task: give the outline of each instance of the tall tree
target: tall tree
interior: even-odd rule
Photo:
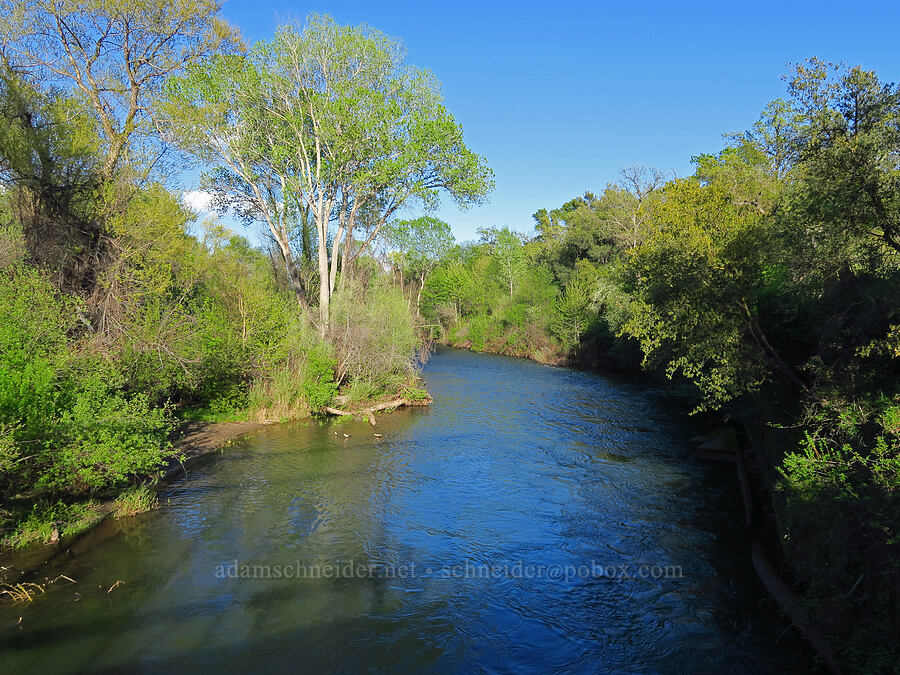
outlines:
[[[83,96],[101,129],[105,147],[102,173],[107,180],[113,176],[123,157],[141,152],[145,161],[152,163],[161,150],[155,131],[152,111],[155,97],[168,76],[214,52],[235,47],[239,42],[237,32],[217,16],[222,4],[217,0],[168,0],[123,2],[119,0],[0,0],[0,36],[3,40],[2,57],[13,68],[46,82],[52,82]]]
[[[461,207],[481,201],[493,186],[492,176],[483,159],[464,146],[462,130],[443,105],[435,79],[426,71],[403,65],[401,45],[367,26],[343,27],[328,17],[311,16],[305,27],[283,26],[271,43],[257,45],[240,66],[203,66],[217,73],[214,89],[230,93],[213,99],[217,107],[213,115],[208,111],[210,80],[196,68],[174,86],[168,110],[182,131],[185,147],[206,156],[205,144],[221,146],[228,157],[210,177],[219,190],[229,191],[232,178],[247,185],[240,189],[243,194],[253,193],[252,204],[258,209],[268,185],[277,185],[275,203],[303,205],[316,228],[320,329],[327,330],[330,304],[341,259],[347,268],[372,243],[387,220],[409,199],[417,199],[430,207],[436,204],[440,190],[446,190]],[[362,213],[368,213],[369,229],[357,238],[355,232]],[[247,78],[252,79],[252,94],[244,95]],[[342,255],[342,247],[353,245],[354,249]]]
[[[293,189],[298,170],[278,119],[267,114],[272,105],[261,70],[261,59],[258,46],[250,55],[219,55],[188,69],[184,75],[168,81],[163,109],[169,138],[211,168],[201,176],[201,187],[213,193],[215,206],[222,210],[231,208],[247,222],[258,221],[265,223],[266,232],[276,244],[286,270],[289,282],[300,304],[308,306],[308,290],[298,266],[292,241],[299,232],[302,245],[301,253],[310,254],[309,207]]]
[[[789,81],[792,103],[802,120],[799,167],[805,188],[801,197],[807,219],[824,223],[827,232],[839,247],[847,238],[858,239],[871,254],[872,248],[887,249],[893,257],[900,253],[900,118],[900,85],[881,82],[875,72],[856,67],[846,68],[817,59],[812,59],[797,66]]]
[[[482,228],[477,231],[483,243],[489,246],[492,255],[496,261],[500,271],[500,275],[511,296],[514,292],[516,283],[522,273],[525,260],[523,245],[526,238],[523,234],[514,231],[505,226],[501,228]]]

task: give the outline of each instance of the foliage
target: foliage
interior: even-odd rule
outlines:
[[[387,388],[399,375],[403,380],[414,369],[416,353],[420,344],[408,303],[403,294],[387,283],[381,282],[367,288],[347,284],[335,298],[333,317],[328,338],[335,350],[337,383],[342,383],[349,380],[361,380],[377,387]]]
[[[289,269],[293,266],[289,235],[311,218],[316,228],[320,327],[323,335],[327,332],[339,264],[345,277],[390,217],[410,199],[435,207],[441,189],[461,205],[479,203],[494,185],[485,161],[465,146],[461,128],[446,109],[432,74],[402,63],[402,46],[369,26],[340,26],[327,16],[310,15],[304,27],[282,26],[271,42],[258,44],[245,56],[216,56],[169,83],[165,108],[173,136],[182,147],[216,168],[206,175],[206,184],[224,205],[234,205],[246,218],[264,221]],[[307,292],[298,279],[294,287],[302,304],[306,302]]]
[[[772,102],[749,131],[730,135],[726,149],[696,156],[694,176],[667,180],[657,171],[634,167],[598,195],[588,192],[556,208],[535,212],[536,236],[527,239],[505,229],[483,228],[480,242],[463,244],[447,252],[425,281],[421,304],[425,320],[439,324],[445,342],[474,349],[547,358],[546,341],[553,337],[558,354],[591,366],[629,364],[639,354],[645,369],[676,380],[695,411],[714,411],[743,420],[753,430],[768,423],[781,429],[780,446],[757,448],[761,469],[775,495],[773,505],[788,563],[803,589],[802,600],[831,635],[842,636],[841,661],[853,670],[873,673],[896,661],[898,592],[896,583],[900,514],[900,389],[900,329],[900,165],[900,87],[880,81],[873,72],[813,60],[796,66],[788,79],[788,97]]]
[[[130,487],[154,476],[179,453],[168,440],[179,419],[279,419],[307,415],[331,404],[340,387],[373,397],[395,392],[413,380],[420,343],[411,302],[391,285],[379,263],[363,254],[389,216],[409,198],[432,204],[442,189],[463,205],[480,201],[492,185],[484,161],[464,146],[460,127],[444,107],[432,76],[402,63],[399,44],[366,27],[342,27],[326,17],[312,17],[305,29],[283,27],[273,41],[243,52],[236,32],[218,18],[219,3],[24,3],[12,0],[3,4],[4,65],[0,77],[0,495],[2,530],[8,542],[22,544],[72,532],[99,518],[90,500],[117,498],[119,513],[142,511],[154,501],[147,489]],[[213,220],[194,225],[195,216],[165,182],[158,154],[172,143],[210,164],[206,187],[215,189],[219,207],[233,207],[248,221],[267,221],[274,246],[258,248]],[[452,241],[447,224],[426,218],[410,228],[409,268],[421,281]],[[328,309],[335,291],[335,323],[315,322],[306,290],[317,290],[312,263],[316,249],[324,258],[326,273],[319,278],[320,308]],[[315,169],[301,167],[310,133],[320,145]]]
[[[166,77],[212,52],[231,49],[240,41],[236,32],[217,16],[221,5],[215,0],[164,0],[160,2],[123,3],[112,0],[99,0],[95,2],[3,0],[0,6],[0,34],[3,38],[5,62],[46,82],[70,90],[84,100],[84,109],[96,118],[104,140],[102,171],[106,179],[112,176],[129,149],[134,156],[145,150],[145,161],[153,161],[152,153],[158,149],[158,141],[152,133],[154,98]]]
[[[621,330],[639,341],[648,364],[662,364],[670,377],[679,372],[696,383],[702,393],[705,405],[717,405],[758,387],[767,374],[767,340],[757,320],[757,295],[763,285],[760,259],[766,255],[767,227],[758,211],[736,204],[720,181],[679,180],[667,185],[656,231],[630,255],[625,268],[627,283],[634,297],[630,317]]]
[[[563,348],[569,351],[575,348],[580,342],[589,322],[590,296],[590,291],[587,285],[577,280],[568,285],[559,297],[555,310],[550,322],[550,330],[559,340]]]

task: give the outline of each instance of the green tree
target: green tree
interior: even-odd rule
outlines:
[[[213,63],[194,68],[171,86],[168,110],[179,140],[185,148],[218,165],[209,182],[216,189],[246,203],[248,211],[273,212],[279,205],[304,204],[315,224],[318,243],[319,310],[321,330],[326,332],[338,267],[343,258],[344,273],[378,235],[385,222],[411,198],[433,206],[441,189],[446,190],[461,206],[482,200],[492,186],[491,174],[481,158],[464,146],[461,128],[444,107],[435,80],[428,73],[403,64],[400,45],[369,27],[342,27],[328,17],[312,16],[303,30],[288,25],[280,29],[271,43],[257,45],[241,63]],[[356,237],[359,214],[377,204],[376,216],[368,218],[369,230]]]
[[[96,242],[102,231],[102,224],[98,222],[102,195],[97,177],[98,160],[96,154],[98,140],[92,122],[75,99],[58,92],[48,93],[41,91],[6,67],[0,70],[0,184],[3,188],[2,199],[24,239],[26,257],[31,263],[52,269],[58,275],[59,285],[68,290],[82,290],[93,283]]]
[[[900,253],[900,166],[896,160],[900,148],[900,85],[882,83],[874,72],[857,67],[839,67],[817,59],[797,66],[789,82],[793,105],[803,121],[798,170],[803,180],[798,202],[807,221],[823,223],[833,246],[838,246],[850,236],[874,253],[886,247],[892,257]]]
[[[525,236],[505,226],[501,228],[480,228],[478,232],[482,242],[489,246],[491,256],[495,261],[504,284],[508,287],[509,297],[513,295],[516,283],[523,272],[524,266],[526,260],[523,246],[525,241]]]
[[[448,253],[456,242],[449,225],[445,222],[431,216],[422,216],[416,219],[395,221],[387,224],[386,237],[387,243],[396,252],[396,261],[400,268],[401,276],[407,273],[413,275],[416,281],[416,316],[420,315],[421,298],[426,278]]]
[[[757,300],[764,285],[761,262],[770,246],[771,222],[752,206],[734,203],[726,182],[682,179],[667,185],[656,231],[629,257],[626,272],[634,298],[624,332],[639,341],[649,363],[663,363],[669,377],[679,372],[697,384],[705,398],[701,407],[716,407],[740,394],[756,389],[774,366],[803,388],[799,378],[773,347],[759,321]]]
[[[582,281],[576,278],[565,289],[559,297],[550,322],[550,329],[559,340],[566,351],[571,351],[577,347],[583,334],[587,328],[590,317],[590,308],[591,300],[589,287]]]

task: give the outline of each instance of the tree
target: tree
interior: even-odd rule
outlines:
[[[653,198],[665,182],[665,175],[657,169],[636,165],[622,170],[620,179],[617,184],[608,186],[603,196],[605,221],[612,239],[622,248],[633,249],[647,236],[647,228],[652,219]]]
[[[133,158],[137,145],[150,166],[162,150],[154,133],[153,105],[162,84],[168,76],[214,52],[231,49],[239,43],[237,32],[217,16],[222,4],[217,0],[173,0],[122,2],[115,0],[95,0],[87,3],[76,0],[1,0],[0,5],[0,35],[3,39],[2,58],[14,68],[46,82],[58,84],[84,97],[102,132],[105,148],[102,173],[107,180],[113,176],[123,157]]]
[[[449,252],[456,242],[449,225],[445,222],[431,216],[422,216],[416,219],[396,221],[388,224],[386,232],[387,243],[395,250],[402,277],[404,272],[412,274],[416,280],[417,285],[416,304],[416,315],[420,316],[420,307],[422,292],[427,277],[431,272]]]
[[[215,205],[222,210],[231,208],[247,222],[263,221],[268,234],[277,246],[286,270],[289,282],[301,306],[308,306],[307,289],[297,263],[292,241],[296,232],[301,234],[304,252],[310,253],[309,208],[292,188],[298,168],[291,160],[292,150],[286,143],[284,131],[267,113],[272,106],[264,80],[258,48],[249,55],[218,55],[188,69],[184,75],[168,82],[162,107],[171,140],[212,168],[201,176],[201,187],[212,192]]]
[[[459,259],[451,259],[447,258],[428,276],[423,294],[426,312],[430,309],[436,314],[440,314],[442,309],[447,310],[452,308],[453,323],[458,323],[460,317],[475,305],[477,296],[476,281],[471,272]]]
[[[482,241],[490,247],[490,251],[499,268],[501,277],[508,288],[509,296],[514,295],[514,286],[522,272],[525,261],[523,246],[526,236],[505,226],[501,228],[479,228],[478,233]]]
[[[850,235],[869,249],[886,247],[894,257],[900,253],[900,165],[897,158],[900,151],[900,85],[881,82],[875,73],[858,67],[840,67],[818,59],[797,66],[789,81],[793,106],[802,121],[798,169],[803,179],[801,199],[807,220],[825,223],[829,236],[839,245]]]
[[[168,108],[186,148],[210,158],[203,146],[211,144],[220,158],[218,170],[209,175],[214,189],[236,196],[255,210],[280,208],[307,208],[317,231],[320,329],[325,333],[329,319],[329,305],[341,260],[344,274],[374,240],[386,221],[409,199],[418,199],[428,207],[436,205],[440,189],[448,192],[462,207],[482,200],[492,187],[491,173],[482,160],[464,145],[461,128],[443,106],[436,80],[427,72],[403,65],[401,45],[369,27],[342,27],[328,17],[313,16],[302,31],[294,26],[281,27],[271,43],[257,45],[241,63],[203,65],[174,84]],[[358,239],[354,233],[364,212],[369,226]]]
[[[760,385],[772,369],[779,370],[802,389],[804,385],[769,340],[758,319],[757,302],[765,286],[764,274],[766,255],[772,242],[771,221],[751,205],[734,203],[726,181],[705,182],[694,178],[675,181],[666,186],[664,203],[660,206],[657,230],[629,257],[625,275],[634,298],[623,332],[639,340],[647,362],[664,364],[669,377],[679,372],[697,384],[705,398],[700,407],[715,407]]]
[[[3,199],[23,236],[26,259],[33,264],[53,270],[59,287],[69,291],[89,290],[96,278],[96,252],[103,228],[99,220],[100,185],[97,176],[97,138],[92,122],[73,98],[60,92],[42,92],[8,69],[0,67],[0,183]]]
[[[559,339],[564,349],[571,351],[577,347],[589,321],[590,295],[590,288],[580,279],[576,278],[565,289],[559,297],[549,324],[550,329]]]

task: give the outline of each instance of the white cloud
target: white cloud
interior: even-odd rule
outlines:
[[[199,214],[209,211],[213,197],[212,193],[196,190],[183,192],[182,199],[183,203],[195,212]]]

